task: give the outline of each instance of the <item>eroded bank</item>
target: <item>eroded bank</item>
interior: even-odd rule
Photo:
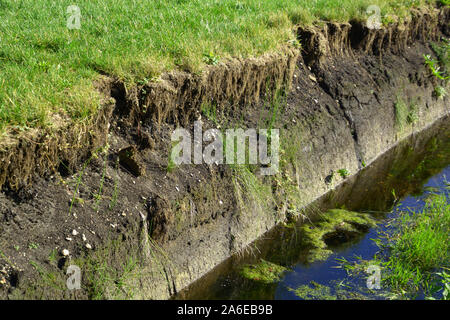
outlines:
[[[78,159],[76,150],[61,149],[55,136],[51,150],[41,147],[49,136],[31,149],[22,148],[33,144],[12,147],[7,155],[11,165],[2,166],[4,190],[0,196],[1,229],[2,297],[100,298],[168,298],[199,278],[228,257],[239,252],[278,223],[299,216],[302,208],[355,174],[409,134],[417,133],[448,114],[448,97],[436,97],[435,87],[445,85],[432,75],[424,62],[423,54],[435,55],[430,45],[447,37],[449,10],[439,11],[417,11],[411,21],[378,30],[369,30],[362,23],[337,24],[327,23],[314,28],[299,28],[298,34],[302,49],[293,48],[257,59],[235,60],[212,67],[200,76],[174,72],[163,76],[160,82],[135,88],[125,88],[118,80],[106,78],[98,86],[105,96],[105,111],[85,134],[70,136],[80,143],[86,139],[87,147]],[[201,116],[205,129],[219,127],[264,128],[270,125],[281,130],[280,170],[277,175],[264,177],[256,175],[254,168],[247,166],[184,165],[168,169],[171,133],[178,125],[190,129]],[[74,264],[81,267],[83,278],[82,290],[66,290],[66,268]],[[120,156],[120,151],[130,147],[138,170],[133,170]],[[44,170],[47,157],[58,171]],[[68,256],[61,255],[63,249],[70,251]],[[44,177],[33,178],[36,172]]]

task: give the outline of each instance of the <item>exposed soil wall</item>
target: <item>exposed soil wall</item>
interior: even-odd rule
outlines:
[[[105,96],[105,107],[85,130],[66,124],[50,134],[15,138],[1,152],[0,184],[4,186],[0,201],[0,298],[166,298],[198,279],[229,256],[245,250],[249,244],[278,223],[301,215],[301,208],[341,183],[345,179],[336,172],[341,169],[355,174],[407,135],[418,132],[449,113],[449,98],[439,99],[432,92],[439,83],[424,64],[423,54],[432,54],[429,41],[436,41],[448,32],[449,10],[437,11],[417,11],[412,20],[379,30],[370,30],[360,23],[326,24],[316,27],[299,28],[298,35],[303,47],[301,52],[292,48],[256,59],[232,60],[210,67],[200,76],[176,72],[162,76],[159,82],[128,89],[119,80],[105,78],[98,87]],[[171,132],[179,125],[192,129],[193,120],[202,120],[204,129],[217,127],[265,128],[275,106],[278,111],[272,124],[281,134],[281,171],[275,176],[259,176],[250,170],[242,170],[225,165],[183,165],[167,170]],[[71,264],[79,265],[83,275],[83,289],[70,291],[65,288],[66,269]],[[204,108],[214,111],[214,117],[205,116]],[[398,110],[398,101],[403,102],[407,109]],[[68,256],[62,257],[62,249],[70,251]],[[93,153],[106,142],[108,147]],[[275,92],[287,93],[274,99]],[[131,152],[132,161],[124,158]]]

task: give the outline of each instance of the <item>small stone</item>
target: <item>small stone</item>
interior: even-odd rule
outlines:
[[[175,188],[177,192],[179,192],[179,188],[176,186]]]
[[[74,236],[78,235],[78,231],[74,229],[72,232],[73,237]]]
[[[222,205],[223,203],[223,201],[221,200],[219,200],[219,204]]]
[[[317,82],[316,76],[315,78],[313,75],[309,75],[309,77],[313,82]]]
[[[65,257],[69,256],[70,253],[69,250],[65,249],[62,250],[62,255]]]
[[[68,241],[72,241],[73,239],[70,237],[69,237],[64,238]]]
[[[85,241],[87,240],[86,236],[84,235],[86,234],[82,234],[82,240]]]
[[[92,249],[92,247],[88,242],[86,245],[87,250],[88,249]]]

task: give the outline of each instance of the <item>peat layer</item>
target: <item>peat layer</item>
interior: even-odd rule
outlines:
[[[225,61],[210,67],[201,74],[174,72],[162,76],[159,82],[127,89],[119,80],[105,76],[97,82],[104,97],[103,107],[89,123],[75,124],[61,117],[48,132],[28,132],[2,142],[0,178],[0,298],[167,298],[199,278],[228,257],[242,251],[250,243],[280,222],[294,219],[300,215],[300,209],[345,180],[347,173],[355,174],[406,136],[419,131],[449,114],[448,99],[435,96],[435,86],[446,86],[433,76],[424,62],[423,54],[435,55],[430,44],[448,36],[449,10],[415,11],[412,20],[371,31],[358,21],[345,24],[326,23],[298,29],[298,37],[303,49],[291,48],[255,59]],[[170,166],[168,158],[171,148],[170,135],[178,125],[192,130],[194,120],[203,121],[203,128],[280,128],[280,172],[273,176],[260,176],[254,166],[205,165]],[[82,282],[80,290],[68,290],[66,270],[72,264],[81,268]]]

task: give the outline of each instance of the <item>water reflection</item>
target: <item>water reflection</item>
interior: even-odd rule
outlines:
[[[328,285],[345,277],[345,271],[336,268],[336,257],[351,259],[356,255],[368,260],[379,250],[371,239],[378,235],[374,229],[356,239],[332,248],[334,252],[326,261],[307,264],[307,249],[302,247],[301,235],[296,227],[287,227],[279,226],[263,236],[248,248],[244,254],[232,257],[217,267],[211,272],[178,294],[174,299],[299,299],[289,288],[296,288],[300,285],[315,282]],[[450,125],[448,118],[424,131],[405,140],[379,158],[359,174],[350,178],[337,189],[328,193],[304,210],[311,218],[331,208],[340,208],[344,206],[347,210],[369,212],[381,219],[389,218],[398,211],[407,207],[420,209],[423,204],[424,190],[430,186],[435,191],[446,187],[445,182],[446,177],[450,177]],[[291,268],[278,283],[264,284],[240,277],[239,272],[241,265],[258,262],[261,258]],[[392,211],[395,200],[403,198],[402,207]],[[364,298],[355,293],[347,298]]]

